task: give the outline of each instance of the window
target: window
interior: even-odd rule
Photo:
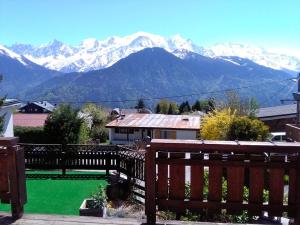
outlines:
[[[160,131],[160,138],[163,139],[176,139],[176,131],[168,131],[162,130],[164,131]]]
[[[125,134],[130,133],[128,134],[133,134],[134,133],[134,129],[130,128],[122,128],[116,127],[115,129],[115,133]]]

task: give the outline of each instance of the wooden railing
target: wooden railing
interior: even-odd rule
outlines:
[[[57,144],[21,144],[25,151],[25,164],[27,169],[40,169],[44,170],[53,169],[61,169],[64,175],[67,168],[68,169],[105,170],[108,175],[110,170],[115,170],[125,174],[131,178],[142,180],[144,181],[144,172],[145,156],[143,152],[139,152],[130,148],[129,146],[105,145],[85,145],[71,144],[64,146]]]
[[[156,139],[152,141],[146,152],[146,208],[147,222],[152,225],[156,220],[156,210],[170,210],[178,214],[183,213],[187,210],[211,214],[218,213],[225,208],[228,214],[241,214],[243,210],[247,210],[250,215],[262,216],[265,211],[270,216],[282,216],[282,212],[287,212],[288,216],[296,220],[295,224],[300,224],[300,143],[277,143],[253,142],[207,141],[161,140]],[[227,196],[222,196],[222,180],[227,180]],[[284,202],[284,188],[286,184],[288,189],[288,201]],[[269,193],[268,199],[265,203],[262,196],[265,188]],[[208,187],[204,187],[204,173],[208,173]],[[244,198],[244,186],[249,188],[248,200]],[[185,192],[187,181],[189,179],[190,191],[189,197]],[[204,198],[204,189],[208,191],[208,197]],[[284,176],[288,177],[288,184],[284,183]]]
[[[25,180],[24,150],[17,145],[18,139],[16,138],[0,138],[0,197],[1,203],[11,204],[12,217],[19,218],[23,215],[24,207],[23,207],[27,200]]]

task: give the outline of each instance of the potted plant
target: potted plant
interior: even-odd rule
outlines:
[[[105,208],[107,200],[106,193],[106,191],[104,187],[100,185],[97,190],[97,191],[91,194],[89,198],[84,200],[80,207],[79,212],[80,216],[90,216],[103,217],[103,216],[105,213]]]

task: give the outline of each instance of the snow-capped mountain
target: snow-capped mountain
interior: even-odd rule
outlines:
[[[177,35],[167,38],[158,35],[142,32],[138,32],[131,35],[121,37],[115,36],[109,37],[104,40],[98,40],[94,38],[85,39],[77,46],[72,46],[55,40],[47,44],[36,46],[25,44],[15,44],[7,48],[17,53],[24,56],[30,60],[38,64],[54,70],[58,70],[64,72],[82,72],[105,68],[111,66],[121,59],[125,58],[131,54],[147,48],[160,47],[172,53],[178,57],[183,58],[190,52],[196,53],[213,58],[223,58],[228,61],[230,57],[235,56],[248,59],[265,66],[280,70],[300,71],[300,52],[293,54],[283,52],[273,51],[253,46],[240,44],[219,44],[205,48],[199,46],[195,44],[190,40]]]
[[[1,45],[0,46],[0,56],[4,56],[14,59],[18,61],[24,65],[28,65],[28,60],[26,58],[21,55],[17,54],[16,53]]]
[[[161,36],[143,32],[139,32],[132,35],[122,37],[112,36],[103,41],[92,38],[83,40],[79,46],[74,47],[55,40],[45,45],[36,46],[20,44],[15,44],[9,48],[13,51],[23,55],[32,61],[51,69],[67,72],[79,71],[79,72],[99,69],[108,67],[131,54],[137,52],[146,48],[159,47],[163,48],[168,51],[171,52],[179,48],[182,48],[193,52],[202,53],[203,49],[193,44],[191,40],[187,40],[178,35],[175,36],[168,39]]]
[[[212,46],[205,52],[206,56],[213,57],[219,57],[228,59],[228,57],[236,56],[241,58],[245,58],[253,61],[258,64],[263,65],[275,69],[281,70],[285,70],[300,71],[300,52],[286,53],[279,50],[275,51],[276,50],[269,50],[246,44],[234,43],[228,43],[226,44],[219,44]]]

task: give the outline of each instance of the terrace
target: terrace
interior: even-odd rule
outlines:
[[[0,176],[0,197],[2,202],[11,203],[12,209],[12,218],[6,213],[0,213],[0,224],[85,224],[139,224],[147,222],[149,224],[159,223],[166,224],[215,224],[208,219],[210,215],[222,214],[224,210],[231,215],[241,215],[245,210],[249,215],[258,216],[267,215],[270,219],[283,216],[294,219],[294,224],[299,224],[300,208],[300,143],[238,142],[217,141],[153,140],[147,149],[145,159],[144,154],[116,146],[84,145],[70,145],[66,147],[77,151],[64,152],[61,145],[53,145],[19,146],[16,139],[1,139]],[[147,219],[119,218],[97,218],[70,216],[39,215],[27,213],[22,217],[30,185],[25,186],[25,164],[27,168],[36,169],[61,169],[63,174],[69,169],[93,169],[106,170],[108,175],[113,170],[126,175],[127,179],[132,179],[146,183],[144,191],[145,196],[139,192],[135,194],[145,199],[145,214]],[[193,215],[206,215],[207,223],[196,223],[182,221],[188,212]],[[161,220],[160,215],[170,211],[174,217],[169,220]],[[264,192],[268,192],[267,199],[264,199]],[[224,181],[226,185],[226,192],[224,193]],[[13,218],[21,218],[15,222]],[[256,223],[264,223],[257,219]],[[245,199],[245,192],[249,193]],[[188,185],[189,191],[185,191]]]

